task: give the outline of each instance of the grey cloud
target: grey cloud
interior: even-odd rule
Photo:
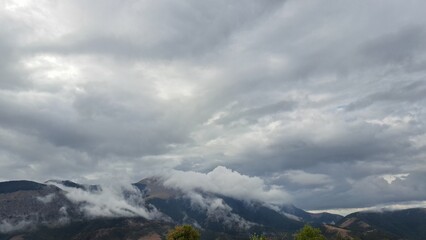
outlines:
[[[279,114],[283,112],[290,111],[296,107],[297,103],[292,101],[282,100],[284,101],[279,101],[271,104],[267,104],[262,106],[257,106],[251,107],[242,110],[238,109],[238,106],[232,107],[227,112],[223,112],[223,113],[213,117],[208,123],[212,123],[221,124],[231,125],[233,122],[238,121],[245,120],[251,122],[256,122],[259,118],[270,115]],[[214,118],[217,117],[217,119]]]
[[[394,155],[403,158],[410,155],[410,151],[415,154],[416,150],[411,148],[411,145],[408,139],[398,139],[399,134],[405,134],[401,131],[400,133],[392,133],[391,130],[383,126],[364,123],[357,123],[335,122],[333,123],[323,122],[323,128],[330,128],[333,134],[315,128],[322,126],[312,125],[305,125],[303,131],[297,131],[296,135],[291,128],[286,126],[281,129],[276,129],[273,134],[277,138],[269,144],[260,148],[247,148],[247,152],[243,152],[241,163],[233,166],[244,169],[248,168],[251,169],[250,165],[245,164],[251,158],[253,162],[251,164],[255,165],[257,170],[270,171],[274,169],[297,169],[324,163],[337,162],[341,163],[371,160],[371,161],[387,159],[389,155]],[[394,149],[399,149],[399,153],[395,153]],[[258,163],[257,159],[264,159]]]
[[[424,26],[420,25],[416,26],[410,26],[398,31],[380,36],[365,43],[360,49],[361,54],[364,55],[364,61],[368,64],[378,62],[386,64],[400,64],[405,65],[411,61],[415,61],[417,56],[424,54],[426,35]]]
[[[81,8],[88,8],[80,14],[89,19],[88,24],[83,24],[82,28],[63,37],[61,41],[37,44],[33,47],[35,51],[55,52],[69,54],[108,54],[121,60],[136,58],[150,58],[171,59],[211,54],[220,46],[226,43],[232,35],[247,28],[280,7],[283,2],[271,0],[261,3],[254,1],[244,2],[244,6],[237,2],[230,3],[226,1],[204,2],[195,1],[181,2],[165,1],[148,4],[140,2],[127,1],[121,4],[114,1],[103,3],[104,7],[99,8],[99,4],[80,2],[73,7],[77,14]],[[116,16],[111,19],[105,19],[103,15],[112,15]],[[103,28],[99,28],[97,24],[105,24]],[[93,10],[100,14],[92,15]]]
[[[110,181],[119,175],[131,181],[139,180],[145,174],[165,168],[185,171],[203,176],[222,166],[236,171],[243,176],[258,176],[266,184],[280,185],[302,207],[310,208],[356,207],[403,201],[426,200],[414,189],[422,189],[420,173],[425,169],[425,88],[424,77],[426,60],[424,3],[408,4],[392,0],[388,4],[347,1],[334,1],[328,4],[297,1],[255,1],[230,3],[226,1],[144,2],[112,1],[70,1],[53,4],[49,2],[1,6],[0,63],[0,167],[1,178],[30,178],[41,181],[52,178],[70,178],[82,181]],[[409,173],[409,178],[389,184],[380,176]],[[364,190],[363,185],[372,185]]]
[[[61,146],[67,145],[77,147],[73,144],[79,144],[83,145],[87,142],[85,134],[78,129],[72,129],[72,123],[67,119],[65,119],[61,116],[47,115],[40,109],[36,109],[24,105],[18,104],[10,99],[6,99],[6,96],[3,96],[0,103],[1,119],[1,126],[9,128],[14,128],[20,131],[29,132],[46,139],[52,143]]]
[[[420,201],[424,200],[424,188],[426,187],[420,180],[424,177],[424,172],[419,172],[415,173],[411,173],[405,180],[398,179],[390,184],[384,180],[381,176],[370,176],[359,180],[344,187],[338,191],[331,191],[327,190],[317,192],[315,200],[304,198],[302,201],[306,203],[310,208],[326,209],[333,205],[333,208],[344,208],[367,207],[383,204],[383,205],[414,201]],[[332,193],[333,204],[329,204],[325,200],[331,197],[326,195]]]
[[[345,109],[350,111],[351,110],[356,110],[360,108],[364,108],[376,103],[387,102],[391,102],[395,104],[400,104],[405,102],[414,103],[421,101],[423,101],[426,96],[426,89],[425,78],[420,80],[410,81],[408,84],[403,82],[403,85],[392,86],[392,88],[388,90],[383,91],[379,91],[365,97],[349,104]]]
[[[16,64],[19,59],[19,53],[17,53],[14,44],[12,43],[13,39],[9,39],[9,37],[4,33],[0,32],[0,55],[2,56],[0,60],[0,70],[1,74],[0,75],[1,79],[0,83],[0,87],[5,90],[8,89],[19,89],[31,87],[32,84],[25,80],[25,72],[20,68],[20,64]]]

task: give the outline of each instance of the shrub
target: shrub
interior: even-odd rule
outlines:
[[[295,240],[326,240],[326,238],[321,234],[321,230],[317,228],[313,228],[312,226],[306,225],[303,228],[297,232],[295,236]]]
[[[200,233],[194,228],[190,225],[184,225],[180,226],[176,226],[174,229],[170,230],[168,234],[167,235],[167,240],[199,240],[200,238]]]

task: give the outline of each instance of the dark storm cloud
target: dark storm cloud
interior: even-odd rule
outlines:
[[[131,182],[164,170],[179,169],[203,179],[221,169],[245,179],[256,175],[263,188],[272,183],[277,192],[272,201],[279,202],[276,196],[289,195],[300,207],[315,209],[358,207],[426,200],[419,190],[424,189],[426,134],[425,117],[426,93],[426,30],[422,3],[418,1],[402,2],[395,1],[373,2],[336,1],[328,4],[304,1],[246,1],[242,2],[216,1],[110,1],[43,1],[39,4],[8,0],[0,5],[0,88],[0,174],[4,179],[29,178],[42,181],[53,178],[70,178],[83,181],[98,181],[119,177]]]

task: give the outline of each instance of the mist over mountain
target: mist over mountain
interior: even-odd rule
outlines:
[[[291,235],[306,224],[320,227],[325,235],[332,239],[342,235],[351,238],[368,239],[408,239],[419,240],[426,236],[424,230],[426,226],[426,209],[374,212],[356,212],[345,217],[327,213],[310,213],[288,203],[274,204],[244,197],[239,198],[221,193],[217,193],[199,188],[183,191],[184,187],[171,187],[163,177],[150,177],[133,184],[101,185],[86,185],[68,181],[50,180],[44,183],[39,183],[28,181],[12,181],[0,183],[0,239],[10,239],[17,237],[24,239],[136,239],[144,237],[164,238],[167,231],[177,224],[191,224],[202,232],[202,239],[248,239],[250,234],[261,233],[271,237],[288,236],[284,239],[291,239]]]
[[[143,225],[148,222],[156,226],[163,226],[169,227],[176,224],[190,224],[205,232],[206,236],[227,236],[231,239],[235,237],[247,238],[250,232],[267,232],[271,234],[277,234],[287,232],[294,232],[307,223],[315,224],[332,223],[339,221],[342,217],[338,215],[331,215],[311,214],[288,204],[275,205],[242,196],[238,198],[233,195],[227,195],[197,188],[185,191],[180,188],[172,188],[160,177],[148,178],[134,184],[110,186],[92,185],[83,185],[69,181],[50,180],[43,184],[29,181],[13,181],[0,183],[0,216],[2,220],[0,224],[0,230],[4,236],[9,236],[23,234],[30,239],[41,231],[48,229],[67,228],[71,226],[77,226],[82,222],[95,222],[101,226],[103,221],[108,225],[110,221],[124,225],[127,220]],[[165,234],[164,229],[156,234]]]

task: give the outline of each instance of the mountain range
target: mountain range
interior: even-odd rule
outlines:
[[[202,232],[202,239],[247,239],[254,233],[266,235],[272,239],[292,239],[292,235],[306,224],[319,227],[328,239],[361,239],[365,240],[384,239],[394,240],[401,239],[410,239],[415,240],[426,239],[426,209],[419,208],[395,211],[369,212],[356,212],[345,217],[328,213],[310,213],[290,204],[272,204],[246,199],[240,199],[199,189],[188,191],[166,186],[162,178],[146,178],[134,184],[109,186],[99,185],[84,185],[69,181],[52,180],[42,183],[27,181],[18,181],[0,182],[0,240],[51,239],[163,239],[169,229],[178,224],[191,224]]]

